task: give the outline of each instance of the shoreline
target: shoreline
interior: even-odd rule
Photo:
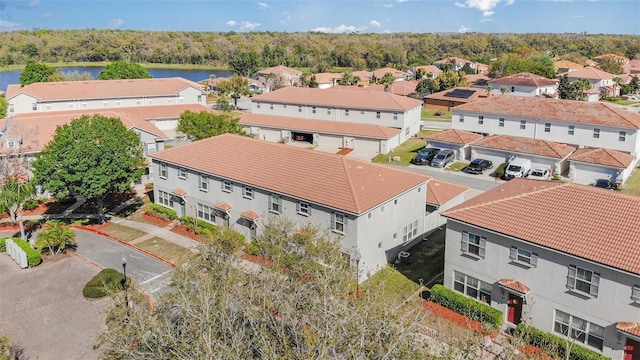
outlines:
[[[148,63],[140,63],[140,65],[148,69],[164,69],[187,70],[200,70],[223,71],[229,71],[229,67],[225,66],[204,65],[184,64],[170,64]],[[56,68],[77,67],[104,67],[113,62],[74,62],[70,63],[43,63]],[[0,72],[7,72],[19,70],[23,70],[27,64],[21,64],[17,65],[11,65],[0,67]]]

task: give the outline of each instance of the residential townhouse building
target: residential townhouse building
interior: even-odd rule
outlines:
[[[550,79],[534,74],[524,72],[489,81],[488,84],[494,89],[506,88],[509,93],[522,96],[544,96],[555,97],[557,92],[557,87],[560,80],[554,79]]]
[[[248,242],[261,232],[264,224],[272,217],[284,217],[300,225],[310,223],[338,238],[345,253],[353,256],[356,252],[361,255],[360,272],[365,277],[395,259],[402,246],[420,238],[424,230],[426,185],[429,177],[354,159],[231,134],[226,134],[151,154],[154,170],[157,175],[154,181],[154,196],[156,203],[177,211],[178,215],[186,215],[221,226],[229,226],[243,234]]]
[[[328,89],[303,88],[291,87],[252,97],[252,113],[257,114],[284,116],[308,119],[331,121],[340,121],[375,125],[401,129],[401,142],[420,132],[420,116],[422,101],[385,92],[343,89],[339,87]]]
[[[554,61],[554,66],[556,70],[557,73],[565,73],[581,69],[585,66],[571,61],[565,60]]]
[[[182,78],[157,78],[155,79],[100,80],[52,82],[35,83],[22,87],[18,84],[9,85],[6,96],[8,103],[8,116],[29,113],[57,111],[111,109],[128,107],[191,104],[206,105],[206,96],[201,85]]]
[[[492,96],[453,108],[452,128],[486,134],[509,135],[569,144],[581,147],[599,147],[630,153],[637,159],[640,155],[640,114],[601,103],[590,103],[578,101],[516,96]]]
[[[594,67],[584,67],[584,68],[559,74],[560,77],[566,75],[570,82],[574,82],[583,79],[588,80],[591,85],[591,90],[595,91],[595,92],[609,96],[618,96],[620,93],[620,88],[614,80],[617,76],[596,68]]]
[[[443,213],[447,220],[444,285],[479,301],[485,302],[504,313],[505,326],[514,326],[523,322],[556,335],[575,338],[575,343],[615,359],[637,359],[640,355],[640,226],[640,198],[583,185],[523,179],[514,179],[465,202]]]
[[[266,84],[266,90],[267,92],[275,90],[282,87],[298,86],[301,81],[302,72],[298,70],[282,65],[277,65],[279,66],[271,67],[266,69],[260,70],[256,73],[256,79],[261,83]]]
[[[421,76],[418,80],[430,78],[434,79],[438,77],[443,71],[441,70],[437,67],[433,65],[425,65],[421,66],[417,66],[412,69],[412,73],[416,76],[417,76],[418,72],[422,72],[424,75]]]

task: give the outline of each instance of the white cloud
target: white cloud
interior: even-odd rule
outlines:
[[[0,20],[0,31],[11,31],[20,29],[23,26],[19,23],[16,23]]]
[[[375,20],[371,20],[370,24],[375,27],[379,28],[381,26],[381,22]]]
[[[268,8],[270,6],[266,3],[262,2],[258,2],[257,4],[260,10],[264,10]]]
[[[465,33],[470,31],[472,29],[467,27],[466,27],[463,25],[462,24],[458,30],[458,33]]]
[[[117,18],[110,20],[108,23],[108,27],[113,28],[121,28],[123,25],[124,27],[125,21],[122,19]]]
[[[479,21],[482,23],[491,22],[494,20],[491,18],[484,18]]]
[[[393,4],[392,3],[389,3],[382,5],[386,8],[392,8],[393,6]]]
[[[483,14],[484,17],[488,17],[492,16],[495,12],[493,11],[484,11]]]
[[[231,27],[235,26],[237,23],[236,21],[230,20],[225,23],[225,24]]]
[[[506,0],[505,5],[508,6],[513,5],[515,2],[515,0]]]
[[[45,13],[41,15],[40,16],[41,19],[47,19],[51,18],[55,16],[54,13],[48,12],[49,13]]]
[[[463,2],[455,2],[454,5],[461,8],[467,8],[476,9],[482,12],[484,17],[490,17],[495,13],[494,8],[504,1],[505,5],[511,5],[515,3],[515,0],[466,0]]]
[[[360,27],[343,25],[339,25],[339,26],[333,28],[327,27],[320,27],[310,30],[313,32],[334,33],[349,33],[361,31],[366,29],[366,27]]]
[[[32,8],[37,6],[40,2],[40,0],[20,0],[15,2],[16,6],[20,8]]]
[[[410,0],[396,0],[396,1],[398,4],[409,1]]]
[[[241,25],[240,29],[243,30],[253,30],[262,25],[259,23],[252,23],[247,21],[243,21],[242,23],[241,21]]]

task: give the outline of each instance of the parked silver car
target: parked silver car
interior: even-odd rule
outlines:
[[[441,150],[433,159],[431,162],[431,166],[436,167],[446,167],[447,165],[455,160],[455,153],[451,150]]]

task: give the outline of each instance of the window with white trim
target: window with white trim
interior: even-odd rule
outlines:
[[[272,102],[270,105],[270,110],[273,110],[274,108],[274,106]]]
[[[361,110],[361,115],[365,115],[365,111],[363,110]]]
[[[492,291],[493,286],[489,283],[484,282],[473,277],[467,275],[458,271],[454,271],[454,290],[455,290],[477,300],[485,302],[489,304],[491,303]]]
[[[478,123],[479,125],[483,125],[484,121],[484,116],[480,115],[479,117],[478,115]]]
[[[280,214],[282,211],[282,200],[280,196],[273,194],[269,196],[269,203],[268,205],[269,211],[275,213]]]
[[[298,214],[305,216],[307,216],[311,215],[311,208],[309,204],[307,203],[302,202],[298,202],[296,206],[296,210]]]
[[[172,208],[173,206],[173,199],[172,195],[166,192],[159,190],[158,193],[158,203],[164,206]]]
[[[544,132],[545,132],[549,133],[551,129],[551,123],[545,123],[544,128]]]
[[[116,106],[120,106],[121,105],[121,101],[120,100],[116,100]]]
[[[149,154],[156,152],[156,144],[155,142],[153,143],[146,143],[146,153]],[[140,133],[138,133],[139,138],[140,137]]]
[[[197,206],[197,217],[198,219],[207,221],[213,223],[215,223],[215,216],[216,212],[215,208],[202,204],[198,203]]]
[[[554,332],[566,337],[573,339],[577,342],[588,345],[601,351],[603,349],[604,337],[604,327],[600,326],[556,309],[555,313],[554,328]]]
[[[462,235],[461,246],[461,250],[463,254],[467,254],[473,256],[483,258],[485,257],[486,238],[463,230]]]
[[[533,267],[537,267],[537,263],[538,255],[526,249],[517,247],[513,245],[510,250],[510,260],[517,263]]]
[[[393,120],[398,120],[398,114],[399,113],[395,112],[393,114]]]
[[[103,101],[103,105],[104,107],[108,107],[108,101]]]
[[[256,103],[256,108],[259,109],[260,109],[261,105],[260,103]]]
[[[153,99],[147,99],[147,103],[148,105],[152,105],[153,103]]]
[[[312,113],[315,114],[316,112],[316,106],[313,106],[312,109]]]
[[[522,130],[526,129],[526,120],[521,120],[520,123],[520,129],[524,129]]]
[[[619,141],[621,142],[625,142],[626,140],[626,131],[619,131]]]
[[[199,181],[198,179],[199,185],[199,190],[202,191],[208,191],[209,185],[209,177],[206,175],[202,174],[200,175],[199,176]]]
[[[253,199],[254,197],[254,195],[253,188],[246,186],[244,186],[243,189],[243,194],[242,192],[243,197],[250,199]]]
[[[166,163],[160,163],[159,166],[159,177],[165,179],[169,178],[168,177],[168,167]]]
[[[300,105],[298,105],[298,112],[300,112],[301,114],[302,110],[302,106]]]
[[[69,103],[68,105],[69,109],[73,109],[74,107],[74,103]]]
[[[574,135],[575,131],[575,126],[573,125],[569,125],[568,128],[568,135]]]
[[[640,285],[633,285],[631,291],[631,300],[635,302],[640,302]]]
[[[347,221],[347,217],[344,214],[335,212],[331,214],[331,230],[339,233],[344,234],[346,230]]]
[[[403,231],[403,243],[405,243],[411,240],[417,236],[418,228],[418,221],[417,219],[404,226]]]
[[[504,127],[505,125],[505,119],[503,118],[499,118],[499,127]]]
[[[187,179],[187,170],[184,168],[179,168],[178,171],[178,178],[183,179]]]
[[[376,113],[376,118],[379,119],[381,118],[381,113],[382,112],[378,111]]]
[[[37,103],[33,103],[32,105],[32,109],[33,111],[37,111]]]
[[[594,128],[593,131],[593,138],[599,139],[600,135],[600,129],[598,128]]]
[[[593,297],[597,297],[599,286],[600,274],[584,268],[574,265],[569,265],[568,269],[567,282],[566,287],[575,291],[584,293]]]
[[[464,122],[464,115],[460,115],[459,118],[459,122],[462,122],[460,123]]]
[[[141,100],[140,99],[136,99],[136,105],[141,105]]]
[[[327,108],[327,115],[331,115],[331,109],[329,108]]]
[[[231,181],[227,180],[222,180],[221,183],[221,190],[225,192],[232,192],[233,189]]]
[[[197,98],[197,102],[202,102],[202,95],[198,95]]]
[[[345,115],[345,117],[349,117],[349,109],[345,109],[344,117]]]

